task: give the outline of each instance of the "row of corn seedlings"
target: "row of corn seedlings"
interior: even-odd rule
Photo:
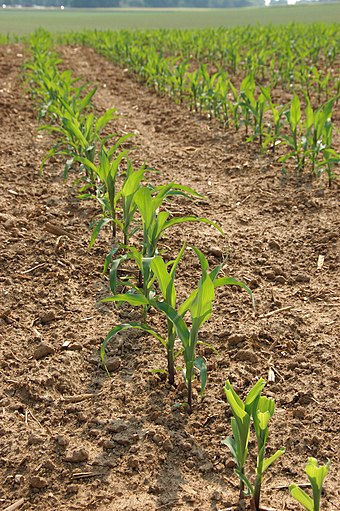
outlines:
[[[280,45],[276,35],[274,44],[268,52],[274,53],[273,59],[280,55],[290,62],[297,76],[290,72],[288,80],[280,80],[281,87],[287,82],[287,87],[292,95],[292,100],[284,105],[275,102],[273,89],[277,86],[277,81],[269,78],[277,74],[278,62],[268,62],[255,43],[249,54],[240,53],[234,72],[237,76],[239,66],[249,70],[237,87],[234,76],[230,77],[230,71],[215,61],[204,62],[210,54],[197,63],[189,52],[190,44],[193,52],[204,43],[209,47],[215,34],[220,37],[219,46],[224,41],[229,51],[239,36],[240,47],[249,42],[249,34],[235,30],[231,32],[234,39],[228,41],[229,31],[200,31],[201,43],[197,31],[183,31],[125,32],[120,33],[106,32],[88,32],[66,36],[66,42],[70,38],[93,47],[119,64],[126,66],[142,80],[161,94],[169,94],[175,101],[187,104],[191,110],[206,114],[228,127],[232,127],[236,130],[244,129],[246,140],[258,142],[262,153],[270,150],[283,165],[283,172],[287,171],[286,162],[293,161],[299,174],[306,170],[318,177],[325,173],[330,184],[334,177],[334,166],[340,162],[340,155],[333,147],[333,132],[332,111],[339,98],[340,81],[336,72],[331,71],[337,56],[336,27],[314,26],[319,39],[323,33],[330,38],[328,51],[321,58],[328,63],[323,69],[316,68],[317,58],[321,56],[321,46],[317,45],[318,51],[311,52],[310,39],[314,40],[316,34],[301,28],[289,27],[278,31],[282,37]],[[251,67],[244,66],[244,62],[252,61],[263,58],[264,67],[271,75],[267,77],[258,65]],[[272,29],[261,28],[261,37],[267,40],[272,35]],[[319,104],[313,108],[309,96],[314,90]],[[175,36],[171,46],[168,42],[171,34]],[[306,72],[311,81],[302,79]],[[167,54],[169,47],[176,55]],[[294,37],[294,53],[290,48]],[[299,67],[295,61],[299,58]]]
[[[218,277],[222,264],[209,272],[207,259],[198,249],[194,248],[203,271],[197,287],[192,291],[186,301],[177,309],[174,281],[175,272],[185,249],[184,245],[171,263],[165,263],[172,255],[161,253],[159,246],[161,238],[170,227],[187,222],[198,222],[210,225],[223,234],[222,229],[210,219],[193,216],[172,216],[169,210],[173,199],[178,196],[188,199],[203,197],[190,187],[172,182],[160,186],[144,182],[146,173],[149,169],[144,165],[135,171],[127,150],[119,149],[127,136],[120,138],[111,146],[113,135],[102,135],[102,131],[116,112],[111,108],[102,116],[96,119],[91,101],[96,90],[85,85],[76,85],[78,81],[70,71],[59,72],[60,59],[51,49],[51,37],[43,31],[38,31],[31,38],[31,47],[33,58],[26,66],[27,78],[34,96],[39,102],[40,108],[39,119],[46,123],[39,127],[57,134],[56,142],[44,160],[59,153],[67,157],[65,177],[72,167],[76,167],[77,181],[82,183],[78,197],[82,199],[96,199],[101,208],[100,218],[93,228],[90,243],[92,247],[101,229],[110,224],[112,231],[112,242],[104,263],[104,270],[109,271],[110,287],[113,295],[105,301],[124,301],[133,305],[143,305],[143,323],[116,326],[108,335],[102,347],[102,357],[104,362],[106,345],[117,332],[130,326],[149,331],[166,347],[169,382],[174,385],[176,358],[183,353],[185,364],[185,380],[188,391],[188,410],[192,409],[192,382],[194,378],[194,367],[199,369],[201,376],[201,392],[203,393],[206,380],[206,366],[204,360],[197,355],[198,335],[200,327],[211,317],[215,287],[225,285],[241,286],[253,297],[246,285],[232,278]],[[145,324],[148,310],[151,306],[165,315],[168,326],[168,337],[164,339]],[[129,262],[129,276],[122,281],[119,270],[122,264]],[[176,335],[181,341],[182,348],[176,355],[174,344]],[[122,295],[116,295],[117,289],[122,285],[130,291]],[[191,316],[191,326],[185,323],[184,315],[188,312]]]
[[[113,295],[102,300],[104,302],[124,302],[133,306],[141,306],[143,311],[143,321],[116,325],[108,334],[101,347],[101,357],[105,367],[106,347],[118,333],[127,329],[139,329],[149,334],[162,344],[166,353],[169,384],[174,385],[178,359],[181,355],[185,364],[182,370],[187,389],[187,401],[185,405],[189,412],[192,408],[192,386],[195,376],[195,367],[200,376],[201,396],[204,391],[207,379],[206,361],[198,353],[198,335],[201,327],[211,317],[216,287],[229,285],[246,289],[254,306],[252,293],[245,284],[230,277],[220,276],[223,263],[211,269],[205,256],[198,248],[190,247],[197,257],[201,268],[201,276],[196,287],[181,304],[177,303],[175,280],[176,272],[187,247],[183,244],[177,256],[168,262],[169,256],[160,255],[159,242],[165,230],[176,224],[189,221],[205,222],[222,231],[217,225],[205,218],[191,217],[171,217],[168,209],[172,196],[201,197],[197,192],[185,186],[174,183],[158,186],[142,184],[148,168],[144,166],[135,171],[126,150],[120,150],[124,137],[109,146],[115,135],[101,135],[103,131],[116,112],[111,108],[103,116],[96,118],[91,100],[96,92],[87,85],[77,85],[78,81],[70,71],[60,72],[58,67],[61,62],[56,53],[52,51],[52,41],[49,35],[39,30],[30,39],[33,58],[26,66],[26,76],[31,92],[39,107],[39,120],[46,122],[40,128],[53,131],[57,136],[57,141],[47,156],[61,154],[67,157],[65,177],[71,168],[77,165],[78,179],[82,184],[80,198],[95,198],[102,207],[102,219],[95,225],[90,242],[91,246],[104,225],[111,224],[116,239],[116,227],[121,230],[122,243],[114,244],[105,260],[104,266],[106,270],[110,267],[110,285]],[[225,394],[232,411],[231,427],[233,436],[226,439],[223,443],[228,446],[236,464],[235,471],[240,480],[240,499],[250,495],[251,510],[259,511],[261,490],[264,473],[285,451],[283,447],[266,459],[265,452],[270,420],[275,408],[274,400],[261,395],[265,382],[261,377],[242,402],[228,380],[225,385]],[[295,484],[291,484],[290,489],[292,496],[309,511],[319,511],[322,486],[329,469],[329,463],[319,467],[315,458],[309,458],[306,469],[313,493],[312,498]],[[248,448],[251,422],[254,427],[257,445],[257,459],[254,483],[247,471]],[[147,322],[148,311],[152,307],[162,315],[166,324],[166,336],[156,332]],[[127,280],[121,281],[119,275],[119,265],[128,260],[133,261],[138,271],[135,279],[133,270]],[[116,290],[122,283],[129,291],[117,295]],[[116,178],[123,175],[121,189],[116,189]],[[176,338],[180,340],[181,348],[175,349]],[[120,170],[124,159],[125,168]],[[132,237],[136,243],[130,245]]]
[[[229,28],[212,28],[201,30],[179,30],[117,31],[103,31],[99,32],[87,31],[77,34],[65,34],[67,42],[80,42],[85,45],[95,45],[118,62],[130,63],[131,69],[139,73],[138,62],[154,48],[162,57],[174,56],[182,60],[188,60],[199,65],[204,63],[242,79],[248,74],[252,73],[271,88],[280,86],[285,90],[308,87],[315,92],[326,94],[322,99],[336,87],[337,80],[334,71],[339,46],[338,35],[338,26],[334,24],[315,24],[310,25],[294,24],[283,26],[252,26]]]

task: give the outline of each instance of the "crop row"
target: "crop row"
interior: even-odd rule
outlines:
[[[125,31],[113,32],[86,31],[82,33],[65,35],[58,41],[89,45],[119,65],[126,67],[141,80],[160,94],[168,94],[177,102],[186,104],[190,109],[207,115],[225,126],[244,131],[246,140],[258,143],[262,153],[269,152],[277,157],[286,172],[286,162],[292,160],[298,173],[308,170],[316,177],[326,173],[330,184],[334,176],[334,167],[340,160],[340,155],[334,148],[333,140],[334,124],[332,120],[333,107],[339,103],[340,82],[337,70],[338,58],[338,27],[334,25],[292,26],[286,27],[246,27],[229,30],[225,29],[194,31],[165,30],[138,32]],[[291,100],[283,104],[278,101],[283,91],[291,96]]]
[[[178,305],[175,281],[176,271],[186,248],[184,243],[177,256],[161,253],[159,243],[165,231],[176,224],[192,221],[205,223],[221,231],[220,227],[208,219],[191,216],[184,217],[172,216],[169,211],[176,197],[191,199],[202,196],[189,187],[173,183],[154,185],[146,181],[146,173],[152,170],[143,165],[135,171],[124,144],[131,135],[121,137],[110,133],[108,127],[116,114],[113,108],[97,118],[92,102],[96,90],[87,84],[79,84],[79,79],[73,77],[72,71],[59,71],[60,58],[52,49],[52,37],[44,31],[37,31],[30,39],[32,58],[26,65],[25,76],[33,99],[39,110],[40,129],[54,132],[56,141],[41,165],[51,156],[62,155],[66,158],[65,177],[71,172],[75,173],[79,199],[95,199],[100,209],[99,220],[94,224],[90,244],[94,243],[101,230],[110,225],[112,234],[110,248],[104,263],[104,271],[109,271],[112,295],[101,301],[108,302],[122,302],[142,307],[143,322],[132,322],[116,325],[108,334],[101,347],[101,358],[105,368],[106,345],[122,330],[137,328],[155,337],[162,345],[166,353],[169,383],[174,386],[178,360],[185,362],[182,371],[187,389],[187,402],[180,405],[192,411],[192,384],[197,370],[200,376],[201,396],[205,390],[207,370],[204,358],[198,354],[198,336],[201,326],[211,317],[216,287],[221,286],[237,286],[247,291],[253,303],[252,293],[245,284],[230,277],[218,277],[224,262],[211,269],[205,256],[197,247],[191,247],[198,259],[201,270],[201,276],[196,287],[182,304]],[[235,471],[240,480],[240,498],[250,495],[252,509],[259,511],[261,489],[264,472],[286,451],[283,447],[269,457],[265,457],[270,420],[274,413],[275,400],[261,395],[265,382],[261,377],[242,402],[228,380],[225,385],[225,394],[232,411],[231,427],[233,433],[224,442],[229,448],[236,465]],[[329,463],[320,467],[314,458],[309,458],[306,469],[313,493],[313,499],[293,483],[290,488],[291,494],[309,511],[319,511],[322,486],[329,469]],[[251,424],[254,429],[257,442],[257,455],[255,483],[248,472],[247,463]],[[166,323],[165,336],[152,329],[146,322],[151,307],[164,317]],[[121,278],[120,265],[128,262],[128,277]],[[116,289],[123,285],[128,292],[117,294]],[[176,337],[181,341],[181,349],[175,350]]]

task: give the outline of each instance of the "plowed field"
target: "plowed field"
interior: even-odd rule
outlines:
[[[108,347],[113,377],[109,379],[99,362],[99,346],[110,328],[119,322],[139,318],[139,311],[96,303],[110,292],[102,270],[103,259],[109,247],[105,236],[89,251],[89,226],[97,211],[95,206],[78,200],[71,180],[63,181],[63,160],[51,160],[39,176],[39,164],[53,142],[45,132],[37,132],[37,115],[19,77],[25,50],[20,46],[0,47],[0,249],[0,506],[2,510],[17,502],[21,510],[199,511],[237,509],[238,484],[230,454],[221,442],[230,432],[230,411],[222,390],[227,377],[243,396],[259,376],[272,379],[263,392],[276,400],[276,410],[270,426],[268,452],[285,445],[286,453],[269,471],[263,486],[262,506],[280,511],[298,509],[286,489],[291,482],[307,483],[304,468],[309,455],[321,461],[332,460],[323,498],[322,511],[335,511],[339,505],[339,323],[339,183],[328,188],[326,183],[281,176],[280,165],[237,136],[149,91],[89,49],[63,48],[64,65],[98,86],[94,101],[99,113],[114,105],[120,114],[111,129],[119,134],[135,132],[130,155],[136,164],[146,162],[161,173],[150,178],[184,183],[202,193],[207,200],[178,202],[178,213],[205,216],[221,224],[225,238],[207,225],[188,224],[170,229],[162,247],[174,254],[185,240],[203,250],[213,267],[226,257],[225,274],[239,278],[252,287],[256,302],[255,314],[245,293],[220,288],[211,320],[205,325],[200,338],[218,349],[201,348],[210,372],[203,401],[195,394],[192,415],[175,406],[186,397],[181,375],[176,376],[176,389],[150,370],[166,367],[163,350],[152,338],[127,331]],[[199,269],[196,259],[189,250],[178,271],[179,296],[184,297],[197,282]],[[149,319],[161,330],[156,314]],[[256,444],[250,443],[251,462]]]

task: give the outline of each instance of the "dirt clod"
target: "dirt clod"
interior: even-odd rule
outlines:
[[[38,346],[37,346],[35,350],[33,355],[36,360],[40,360],[48,356],[49,355],[53,355],[55,352],[54,348],[50,345],[43,343],[42,343]]]

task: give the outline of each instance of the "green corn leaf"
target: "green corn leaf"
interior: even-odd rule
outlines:
[[[307,511],[314,511],[314,504],[313,499],[306,494],[303,490],[294,483],[289,486],[289,490],[293,498],[295,498],[300,504],[304,506]]]
[[[214,299],[215,292],[214,291],[214,285],[211,280],[208,274],[202,269],[203,273],[202,277],[199,282],[197,294],[194,299],[190,307],[190,313],[192,320],[192,327],[191,331],[194,339],[195,338],[200,328],[210,317],[212,313],[212,303]]]
[[[323,486],[323,482],[329,471],[330,465],[330,460],[324,465],[319,466],[317,461],[314,457],[309,457],[305,469],[305,471],[311,483],[313,490],[313,495],[315,490],[321,492],[322,486]]]
[[[118,246],[114,246],[116,247],[112,247],[111,251],[107,254],[104,261],[103,271],[104,275],[107,271],[111,263],[113,256],[117,253],[118,249]]]
[[[116,294],[116,292],[118,281],[118,270],[121,263],[123,261],[127,259],[127,254],[124,254],[124,255],[113,260],[111,259],[110,263],[111,265],[109,275],[110,288],[112,293]]]
[[[248,490],[248,492],[246,495],[246,496],[253,495],[254,493],[254,488],[250,481],[249,480],[240,470],[236,468],[235,471],[236,475],[237,474],[241,481],[243,481],[245,485]]]
[[[224,233],[222,229],[215,222],[211,221],[206,218],[191,216],[187,216],[189,217],[179,217],[172,218],[168,221],[167,221],[165,225],[164,230],[174,225],[185,222],[199,222],[204,223],[213,227],[219,231],[223,236],[225,234]]]
[[[151,265],[151,269],[155,275],[159,284],[164,300],[168,303],[173,307],[175,307],[176,301],[176,291],[173,285],[173,282],[170,275],[167,270],[167,266],[161,256],[157,256],[153,258]]]
[[[95,129],[97,133],[100,133],[103,128],[116,116],[117,110],[114,108],[113,108],[106,110],[106,111],[102,116],[98,118],[95,124]]]
[[[283,447],[278,450],[271,456],[263,461],[262,470],[262,474],[281,456],[285,453],[285,447],[284,449]]]
[[[143,294],[131,293],[127,293],[123,294],[120,294],[104,298],[99,301],[103,303],[118,302],[124,302],[128,303],[133,306],[148,305],[149,305],[149,301]]]
[[[253,403],[258,398],[267,382],[262,378],[260,378],[257,382],[252,388],[246,396],[244,405],[249,414]]]
[[[154,307],[161,311],[165,313],[167,317],[174,325],[178,336],[181,341],[185,350],[189,346],[190,340],[190,334],[188,329],[186,325],[181,316],[177,313],[175,309],[165,302],[159,302],[152,299],[151,303]]]
[[[134,199],[137,205],[139,211],[143,219],[143,223],[147,226],[151,224],[153,217],[154,212],[156,208],[153,207],[153,203],[151,191],[147,187],[142,187],[137,190],[135,194]]]
[[[81,110],[82,110],[89,106],[93,97],[97,90],[97,88],[95,87],[83,98],[80,104],[80,106]]]
[[[228,389],[226,385],[225,389],[225,393],[229,404],[232,409],[233,415],[237,418],[242,422],[245,420],[248,414],[247,413],[244,409],[244,405],[231,389]]]
[[[194,366],[199,370],[200,374],[200,380],[201,386],[200,397],[204,396],[203,395],[206,384],[207,378],[207,367],[205,362],[203,358],[199,356],[195,359],[194,364]]]
[[[90,247],[91,248],[92,248],[102,228],[107,225],[111,222],[111,219],[109,218],[102,218],[95,226],[92,232],[89,245]]]
[[[229,449],[233,458],[237,463],[238,457],[237,459],[236,447],[236,443],[233,437],[228,436],[224,440],[223,439],[221,443],[227,446]]]
[[[63,125],[65,128],[71,135],[75,139],[80,143],[83,149],[86,149],[89,145],[87,140],[77,125],[69,119],[64,117],[62,120]]]
[[[295,93],[294,95],[291,104],[289,119],[292,129],[294,132],[296,130],[300,122],[301,118],[301,106],[300,101],[297,95]]]

